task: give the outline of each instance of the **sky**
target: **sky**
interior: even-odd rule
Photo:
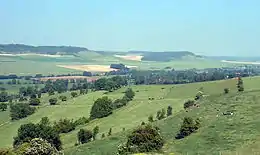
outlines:
[[[183,50],[205,55],[248,56],[260,56],[260,0],[152,0],[45,0],[41,1],[35,0],[1,0],[0,7],[0,43],[6,44],[13,43],[36,45],[59,45],[82,46],[94,50],[121,51],[135,50],[156,51],[176,51]]]

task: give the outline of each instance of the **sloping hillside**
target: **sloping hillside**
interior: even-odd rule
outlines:
[[[187,154],[232,154],[253,154],[260,151],[259,145],[260,127],[259,115],[260,101],[260,90],[258,89],[259,85],[257,85],[259,78],[250,78],[244,80],[246,91],[241,93],[236,92],[236,81],[232,80],[184,85],[178,87],[178,91],[171,91],[167,96],[174,98],[182,97],[183,98],[188,98],[192,97],[192,90],[195,94],[196,88],[202,86],[206,96],[198,102],[199,106],[191,108],[187,111],[183,110],[175,110],[173,116],[167,118],[163,120],[154,123],[160,127],[163,136],[166,142],[161,153],[166,154],[174,153],[178,155]],[[131,130],[129,128],[126,132],[115,132],[111,137],[97,140],[81,146],[68,148],[65,154],[105,154],[115,154],[117,150],[117,145],[127,140],[126,137]],[[177,140],[174,138],[178,131],[185,116],[189,116],[193,118],[198,118],[202,121],[201,128],[195,133],[181,140]],[[229,94],[224,94],[222,90],[226,87],[232,90]],[[234,115],[224,115],[222,114],[228,111],[232,111]],[[143,112],[150,111],[149,106],[144,107]],[[124,119],[123,115],[117,117],[117,119]],[[168,102],[163,102],[166,106],[172,102]],[[135,115],[135,111],[130,111],[131,115]],[[132,122],[137,121],[133,117]],[[179,108],[173,106],[173,109]],[[108,124],[113,122],[105,122]],[[119,125],[123,126],[123,122]],[[147,121],[147,119],[142,121]]]
[[[141,51],[130,51],[127,53],[131,54],[135,54],[144,56],[142,58],[143,61],[168,61],[181,59],[188,56],[197,57],[194,53],[187,51],[173,51],[161,52],[157,52]]]

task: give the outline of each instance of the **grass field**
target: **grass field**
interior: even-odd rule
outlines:
[[[234,64],[225,63],[218,61],[209,60],[205,59],[193,59],[189,58],[181,60],[177,60],[166,62],[139,61],[127,60],[121,58],[115,57],[111,52],[111,55],[108,54],[102,55],[98,53],[89,51],[90,52],[81,52],[72,56],[50,57],[43,56],[37,55],[28,55],[10,56],[6,56],[0,55],[0,74],[3,75],[9,74],[26,75],[30,75],[41,74],[45,75],[56,74],[81,73],[81,70],[77,70],[60,67],[58,66],[75,65],[109,65],[112,63],[122,63],[129,66],[136,66],[140,69],[163,69],[168,66],[176,69],[199,68],[208,68],[217,67],[230,66]]]
[[[167,142],[162,150],[168,153],[173,152],[176,154],[195,154],[199,152],[203,154],[211,153],[216,154],[221,150],[225,153],[229,153],[234,154],[235,150],[241,152],[251,150],[250,142],[254,142],[260,133],[257,120],[258,114],[255,114],[260,105],[258,106],[260,99],[259,91],[260,85],[260,77],[244,78],[245,92],[237,96],[236,87],[236,80],[230,80],[188,84],[180,85],[153,85],[131,86],[136,93],[135,99],[126,106],[116,110],[110,116],[92,121],[87,125],[78,127],[70,133],[61,135],[63,145],[66,154],[115,154],[118,144],[125,140],[126,134],[143,121],[147,122],[148,116],[152,114],[155,117],[156,112],[162,108],[167,108],[168,104],[173,106],[173,116],[164,120],[157,122],[162,131],[163,136]],[[0,140],[0,147],[6,147],[11,146],[13,140],[13,136],[15,136],[20,125],[29,122],[38,122],[42,117],[47,116],[53,121],[64,118],[76,119],[83,116],[88,117],[93,101],[102,96],[106,95],[114,100],[123,96],[123,93],[126,88],[122,88],[111,93],[105,94],[101,91],[97,92],[91,92],[86,95],[80,96],[76,98],[70,98],[65,102],[59,102],[59,105],[51,106],[48,105],[49,96],[45,94],[42,98],[42,105],[38,108],[36,113],[24,119],[17,121],[10,121],[8,116],[10,112],[0,112]],[[196,133],[182,140],[176,141],[174,137],[180,127],[181,119],[187,115],[194,117],[202,117],[202,121],[203,127]],[[76,135],[80,128],[93,129],[97,124],[100,128],[100,132],[96,141],[76,147],[73,146],[77,141]],[[209,96],[202,100],[200,108],[191,110],[188,114],[183,109],[183,102],[194,97],[197,92],[203,86],[203,91]],[[236,110],[233,118],[227,118],[220,115],[225,110]],[[102,133],[107,134],[109,128],[112,128],[112,136],[103,140],[99,140]],[[223,88],[231,88],[230,94],[223,96]],[[70,97],[69,92],[62,94]],[[148,100],[149,97],[154,97],[154,100]],[[256,143],[253,148],[258,149]],[[218,113],[221,117],[215,117]],[[197,139],[199,143],[194,143]],[[122,132],[123,127],[126,131]],[[236,132],[237,127],[240,128]]]

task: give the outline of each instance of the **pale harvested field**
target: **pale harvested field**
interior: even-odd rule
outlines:
[[[110,66],[106,65],[58,65],[56,66],[65,68],[78,70],[82,71],[97,72],[107,72],[117,70],[117,69],[110,68]]]
[[[143,56],[135,55],[113,55],[116,57],[121,58],[127,60],[140,61],[141,61],[141,60]]]
[[[232,61],[222,60],[221,62],[229,63],[238,64],[249,64],[256,65],[260,65],[260,62],[253,62],[239,61]]]

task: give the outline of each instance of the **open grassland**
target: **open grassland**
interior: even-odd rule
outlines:
[[[243,154],[247,153],[252,154],[260,151],[259,145],[260,125],[258,110],[260,107],[260,90],[259,77],[243,79],[246,88],[245,92],[238,94],[236,90],[236,81],[232,80],[190,84],[174,86],[174,89],[170,86],[164,87],[169,91],[165,97],[165,99],[160,101],[153,101],[163,105],[151,108],[152,105],[147,100],[144,107],[140,105],[136,110],[130,109],[132,110],[125,111],[124,115],[117,115],[117,112],[110,116],[96,121],[95,124],[102,126],[101,121],[103,124],[105,120],[112,119],[115,115],[118,119],[107,123],[107,130],[112,127],[111,123],[118,122],[117,126],[123,127],[129,124],[140,124],[142,120],[147,122],[148,114],[156,114],[156,110],[169,104],[173,105],[174,112],[172,116],[164,120],[159,121],[155,123],[161,128],[162,134],[166,141],[162,151],[163,154],[168,154],[173,153],[178,155],[187,154],[229,154],[234,155],[238,153]],[[107,138],[76,147],[68,147],[66,150],[66,154],[111,154],[115,154],[117,149],[117,145],[125,141],[127,133],[132,129],[126,128],[130,130],[123,132],[113,132],[112,136]],[[174,138],[178,131],[182,122],[183,117],[188,116],[195,118],[200,118],[202,122],[202,127],[195,133],[181,140],[175,140]],[[208,96],[201,100],[199,108],[192,108],[187,112],[183,110],[183,103],[181,101],[193,97],[196,92],[202,86],[203,90]],[[234,116],[225,116],[221,114],[227,111],[234,111]],[[224,95],[223,93],[223,88],[231,88],[231,93]],[[120,122],[126,117],[135,117],[132,121]],[[159,96],[160,86],[152,86],[153,88],[157,87],[157,93],[153,96]],[[140,107],[142,110],[143,115],[138,115],[137,111]],[[91,130],[93,122],[85,127]],[[180,99],[180,101],[175,104],[173,99]],[[130,103],[126,108],[134,107],[134,105]],[[140,117],[142,117],[139,121],[135,121]],[[150,86],[141,86],[145,88]],[[71,135],[68,135],[63,137],[65,138]],[[141,87],[136,87],[141,90]],[[133,116],[137,114],[137,117]],[[167,99],[172,98],[172,100]]]
[[[239,125],[238,121],[246,121],[251,120],[252,122],[248,125],[246,130],[253,130],[254,122],[258,119],[252,114],[258,109],[257,104],[249,104],[251,100],[259,104],[260,98],[259,91],[260,85],[260,77],[245,78],[244,83],[246,92],[239,96],[244,96],[236,102],[236,79],[229,80],[179,85],[149,85],[131,86],[136,93],[135,99],[126,106],[116,110],[110,116],[92,121],[86,125],[77,127],[75,130],[67,134],[62,134],[62,142],[67,154],[100,154],[104,153],[113,154],[116,150],[118,144],[125,140],[125,137],[128,131],[140,124],[143,121],[147,122],[148,115],[155,115],[157,111],[170,105],[173,107],[173,116],[165,120],[157,122],[161,129],[163,134],[167,141],[163,151],[184,154],[187,152],[191,154],[195,147],[200,147],[199,152],[203,151],[203,147],[208,148],[215,148],[226,140],[230,140],[223,137],[218,141],[213,139],[221,134],[228,134],[232,137],[232,133],[235,126]],[[47,116],[52,121],[58,120],[62,118],[76,119],[83,116],[88,117],[91,107],[96,99],[102,96],[106,95],[113,100],[122,97],[126,88],[122,88],[118,90],[104,95],[104,91],[92,92],[72,99],[69,92],[61,94],[56,94],[56,98],[60,95],[65,95],[69,97],[69,101],[63,102],[59,101],[58,105],[52,106],[48,105],[48,101],[50,97],[46,94],[41,99],[42,105],[37,109],[36,113],[24,119],[16,121],[10,121],[9,117],[9,112],[1,112],[0,139],[0,147],[6,147],[11,146],[13,139],[12,137],[15,136],[20,125],[31,122],[39,122],[41,118]],[[198,132],[183,140],[178,141],[174,140],[174,136],[179,128],[181,120],[186,115],[202,117],[203,126]],[[97,124],[101,131],[98,135],[98,140],[75,148],[74,145],[77,141],[77,133],[80,128],[93,129]],[[188,113],[183,110],[183,105],[184,101],[193,98],[199,89],[203,90],[207,96],[201,103],[200,108],[195,109]],[[229,127],[221,129],[228,120],[224,116],[216,117],[217,114],[221,115],[224,110],[232,110],[232,108],[239,108],[235,115],[239,114],[239,118],[243,116],[245,120],[236,118],[236,124],[230,125],[234,127],[230,131]],[[109,128],[112,128],[112,137],[100,141],[101,133],[107,134]],[[231,88],[230,95],[223,96],[223,88]],[[186,148],[188,143],[195,143],[196,138],[200,141],[199,146],[195,144],[191,145],[190,149]],[[241,142],[246,142],[244,138],[250,139],[252,137],[242,135]],[[212,122],[216,122],[214,128],[210,126]],[[253,134],[257,135],[258,130],[254,130]],[[230,146],[226,151],[233,151]],[[149,97],[153,97],[155,100],[148,100]],[[243,103],[242,107],[235,105]],[[229,123],[233,124],[232,117]],[[254,111],[247,112],[254,108]],[[215,130],[221,131],[214,133]],[[244,126],[248,124],[244,122]],[[125,132],[121,131],[125,128]],[[250,96],[249,99],[245,97]]]
[[[198,68],[204,68],[221,67],[235,65],[233,64],[216,61],[204,59],[199,59],[187,58],[180,60],[175,60],[167,62],[140,61],[118,58],[120,57],[115,57],[113,53],[104,55],[91,51],[88,52],[80,52],[80,53],[68,56],[57,56],[59,57],[51,56],[53,57],[38,55],[26,55],[8,56],[0,55],[0,74],[2,75],[9,74],[26,75],[45,74],[43,75],[58,74],[79,73],[83,70],[90,71],[99,71],[99,69],[91,68],[80,68],[70,67],[75,65],[79,66],[86,65],[101,65],[108,66],[113,63],[122,63],[128,66],[135,66],[139,69],[143,70],[150,69],[164,69],[165,67],[169,67],[177,69]],[[108,68],[104,71],[110,71]],[[71,66],[69,67],[63,67],[65,66]]]

